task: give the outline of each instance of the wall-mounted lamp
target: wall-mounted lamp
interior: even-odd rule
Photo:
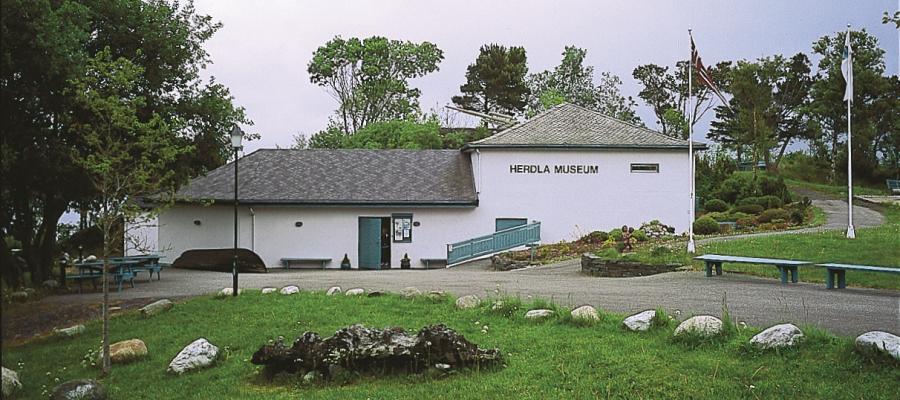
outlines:
[[[295,227],[299,227],[298,228],[303,226],[303,222],[299,221],[298,221],[294,223]]]
[[[201,221],[198,219],[196,220],[194,220],[193,223],[194,225],[199,226],[201,225]]]

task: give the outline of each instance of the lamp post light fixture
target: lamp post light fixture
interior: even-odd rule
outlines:
[[[238,256],[237,252],[238,248],[238,157],[238,152],[241,148],[242,140],[245,133],[235,124],[230,134],[231,143],[234,153],[234,235],[233,258],[233,267],[232,271],[233,277],[233,296],[238,296]]]

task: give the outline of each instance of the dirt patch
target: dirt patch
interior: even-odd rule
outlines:
[[[100,303],[68,303],[33,302],[20,304],[4,304],[0,318],[3,346],[17,346],[51,334],[54,328],[62,328],[97,320],[101,317]],[[139,298],[111,301],[111,307],[118,307],[122,309],[112,312],[113,316],[129,311],[136,310],[158,298]]]

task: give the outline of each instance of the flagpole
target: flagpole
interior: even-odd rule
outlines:
[[[853,224],[853,200],[852,177],[852,146],[851,123],[851,112],[852,92],[847,100],[847,119],[848,139],[847,144],[848,158],[847,162],[848,174],[848,226],[846,236],[849,239],[855,239],[855,232]],[[852,50],[849,46],[850,40],[850,23],[847,26],[847,35],[846,42],[848,46],[847,50],[848,54],[848,75],[850,78],[848,85],[852,85]]]
[[[695,208],[695,166],[692,139],[693,111],[692,79],[693,59],[693,49],[691,49],[688,66],[688,93],[689,99],[688,103],[689,111],[688,109],[689,118],[688,122],[689,130],[688,136],[690,167],[690,196],[689,219],[689,238],[687,246],[687,252],[691,254],[695,253],[696,249],[694,238],[693,228]],[[688,29],[690,39],[692,43],[692,29]]]

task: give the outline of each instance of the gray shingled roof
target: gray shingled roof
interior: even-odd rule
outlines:
[[[659,132],[622,121],[593,110],[572,104],[565,103],[554,107],[526,121],[504,130],[490,137],[468,144],[466,148],[510,147],[563,148],[648,148],[663,149],[672,148],[679,149],[688,147],[688,141],[668,137]],[[703,149],[706,145],[694,143]]]
[[[478,205],[469,155],[456,150],[308,150],[266,149],[256,151],[241,158],[239,165],[239,200],[244,204],[364,205]],[[177,192],[178,198],[188,200],[209,200],[227,202],[233,201],[234,183],[234,165],[230,163],[193,180]]]

